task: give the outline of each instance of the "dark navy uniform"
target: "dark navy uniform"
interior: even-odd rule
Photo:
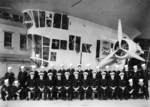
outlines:
[[[46,99],[48,98],[48,99],[52,100],[56,97],[54,95],[55,91],[54,93],[55,89],[55,81],[53,77],[53,75],[50,71],[50,73],[48,73],[48,77],[46,81],[45,95]]]
[[[26,85],[25,85],[27,81],[27,75],[28,75],[26,71],[20,71],[18,75],[18,82],[19,80],[21,90],[20,95],[20,99],[25,99],[26,97],[25,91],[26,87]]]
[[[105,101],[108,97],[108,79],[106,77],[106,72],[104,71],[102,72],[101,73],[102,78],[100,79],[98,83],[99,83],[98,86],[98,98],[100,99],[104,99]]]
[[[36,90],[36,94],[38,98],[38,100],[42,98],[42,96],[45,100],[46,98],[46,96],[44,92],[45,88],[46,82],[44,79],[44,73],[42,72],[39,73],[40,77],[40,78],[36,80],[36,84],[37,86]]]
[[[79,97],[80,87],[81,84],[79,76],[79,72],[77,71],[74,72],[74,77],[72,81],[73,95],[74,100],[75,99]]]
[[[127,86],[128,92],[128,98],[136,98],[136,93],[135,95],[136,91],[136,87],[134,83],[133,79],[130,79],[128,80],[129,82]]]
[[[1,98],[4,100],[2,101],[9,100],[10,100],[10,90],[9,81],[10,80],[6,79],[4,80],[4,84],[1,89]]]
[[[92,74],[95,75],[95,78],[93,75],[92,77],[90,81],[90,85],[92,90],[92,99],[97,98],[98,86],[98,78],[96,77],[96,73],[94,74],[94,73]]]
[[[86,79],[85,77],[82,79],[81,82],[81,87],[80,96],[80,100],[83,100],[84,98],[89,99],[91,99],[92,90],[91,90],[89,78],[88,80],[87,76],[88,78],[88,74],[89,73],[85,72],[82,74],[85,76],[86,74]]]
[[[26,95],[28,96],[27,99],[28,101],[29,99],[29,98],[34,100],[36,96],[36,81],[34,77],[34,73],[32,70],[30,73],[30,76],[27,81],[26,86],[27,87],[26,90]]]
[[[121,71],[119,75],[120,77],[118,81],[118,97],[120,100],[125,99],[127,99],[127,80],[124,76],[126,75],[122,72]]]
[[[63,81],[63,100],[69,99],[67,100],[72,100],[73,93],[72,92],[72,87],[71,80],[73,79],[70,79],[70,72],[65,72],[65,77]]]
[[[21,94],[20,94],[22,89],[19,85],[19,83],[16,79],[16,81],[14,81],[14,85],[11,87],[12,93],[10,97],[12,99],[16,100],[17,98],[21,98]]]
[[[148,99],[148,95],[146,94],[148,94],[147,90],[148,92],[146,84],[144,84],[144,79],[139,79],[137,90],[137,98],[144,98]]]
[[[57,77],[55,83],[56,81],[56,92],[55,90],[56,94],[56,97],[57,95],[56,99],[62,99],[63,97],[63,92],[62,94],[63,90],[63,82],[62,78],[61,73],[57,73]]]
[[[113,72],[111,72],[110,75],[111,76],[108,83],[109,89],[109,93],[108,94],[110,95],[108,95],[110,99],[117,99],[117,82],[115,76],[115,73]],[[114,77],[112,77],[113,75]]]
[[[11,86],[14,81],[15,79],[15,74],[14,73],[10,71],[11,72],[7,72],[5,75],[5,79],[8,79],[9,81],[9,83]]]

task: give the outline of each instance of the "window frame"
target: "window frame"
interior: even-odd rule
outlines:
[[[15,32],[8,31],[4,31],[4,47],[7,48],[12,48],[13,37],[13,33]],[[12,36],[10,38],[10,41],[6,42],[6,37],[5,33],[9,33],[12,34],[8,36]],[[10,44],[10,46],[8,45],[5,44]]]
[[[20,34],[20,50],[27,50],[27,41],[28,43],[27,39],[27,35],[25,34]],[[25,38],[26,41],[25,44],[25,48],[23,47],[21,47],[21,42],[22,44],[21,40],[21,36],[25,36],[26,40]]]
[[[61,50],[67,50],[67,40],[60,40],[60,48]],[[65,43],[64,45],[63,43]],[[65,48],[63,46],[65,46]],[[62,44],[63,44],[63,45]]]
[[[60,48],[60,40],[58,39],[52,39],[51,49],[55,49],[59,50]],[[56,44],[58,44],[57,48],[52,47],[54,46],[53,43],[54,45],[54,40],[59,42]],[[56,42],[55,41],[55,43],[56,43]]]

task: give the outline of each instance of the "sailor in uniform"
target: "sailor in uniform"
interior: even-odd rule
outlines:
[[[57,72],[57,77],[55,83],[56,81],[56,88],[55,93],[56,91],[56,97],[57,95],[56,99],[63,99],[63,92],[62,94],[63,90],[63,84],[62,75],[61,77],[62,73],[60,71],[58,74]]]
[[[101,73],[101,77],[102,77],[98,83],[98,99],[100,100],[101,99],[106,100],[108,97],[108,79],[106,77],[107,74],[106,71],[102,71]]]
[[[46,80],[45,91],[45,95],[46,99],[54,100],[52,99],[56,98],[56,95],[54,95],[55,92],[53,91],[57,90],[55,88],[55,81],[53,77],[53,73],[51,72],[50,72],[46,75],[48,75],[48,78]]]
[[[90,81],[90,85],[92,90],[92,99],[97,98],[98,84],[97,72],[98,71],[94,70],[92,72],[92,77]],[[99,67],[99,66],[98,65],[98,67]]]
[[[117,82],[115,76],[115,72],[111,71],[113,72],[110,72],[110,78],[108,84],[109,88],[109,92],[108,95],[109,93],[109,98],[112,99],[117,99]]]
[[[79,72],[77,71],[74,72],[74,77],[72,82],[73,94],[73,98],[75,99],[79,98],[80,94],[79,95],[80,90],[80,86],[81,84],[79,76]]]
[[[68,71],[66,72],[65,73],[65,77],[63,81],[64,85],[63,83],[63,100],[69,99],[67,100],[72,100],[73,93],[72,92],[72,86],[70,76],[70,72]]]
[[[145,98],[148,99],[147,94],[148,93],[147,90],[148,92],[146,84],[144,83],[144,79],[138,79],[138,82],[137,93],[138,91],[137,95],[138,93],[137,97],[141,99]]]
[[[34,73],[36,73],[34,71],[30,71],[30,77],[27,79],[26,88],[27,86],[26,90],[27,100],[31,99],[35,100],[36,94],[36,81],[34,77]]]
[[[36,90],[37,99],[40,100],[42,97],[42,99],[46,99],[46,96],[44,92],[45,88],[46,83],[45,85],[46,82],[44,78],[44,72],[40,71],[42,72],[39,72],[39,79],[36,80],[37,87]]]
[[[88,72],[84,72],[83,75],[83,79],[81,81],[81,87],[80,96],[80,100],[87,99],[91,98],[91,93],[92,95],[91,90],[88,77]]]
[[[6,74],[5,72],[5,77],[4,78],[9,80],[9,84],[12,85],[12,83],[13,83],[15,79],[15,75],[12,71],[12,67],[8,67],[7,70]]]
[[[22,66],[21,65],[20,70],[18,74],[19,87],[21,88],[20,97],[21,100],[26,98],[25,89],[26,89],[26,85],[25,85],[27,81],[27,79],[28,73],[26,71],[24,66]]]
[[[8,100],[10,100],[10,90],[9,79],[5,79],[4,82],[4,83],[1,89],[1,97],[3,101]]]
[[[127,99],[127,78],[126,80],[124,72],[120,72],[119,75],[120,79],[119,77],[118,84],[118,97],[120,100],[125,99]]]

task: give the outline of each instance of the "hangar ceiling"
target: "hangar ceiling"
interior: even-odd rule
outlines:
[[[132,38],[138,36],[142,38],[150,38],[150,11],[150,0],[0,0],[0,6],[1,10],[4,7],[8,7],[7,11],[8,10],[13,11],[21,13],[22,11],[23,10],[28,8],[31,9],[41,9],[58,12],[62,12],[70,15],[73,16],[84,19],[115,29],[117,29],[117,25],[119,17],[122,21],[123,25],[123,31],[127,34]]]

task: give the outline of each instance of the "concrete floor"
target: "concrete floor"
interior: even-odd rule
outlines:
[[[142,99],[132,100],[134,99],[128,100],[121,100],[123,101],[117,100],[98,100],[94,99],[96,100],[86,100],[82,101],[78,100],[68,101],[57,100],[56,102],[56,100],[52,101],[46,101],[42,100],[38,101],[25,101],[27,100],[19,101],[21,100],[13,101],[4,101],[0,100],[0,107],[43,107],[41,106],[46,107],[150,107],[150,99],[148,100]]]

